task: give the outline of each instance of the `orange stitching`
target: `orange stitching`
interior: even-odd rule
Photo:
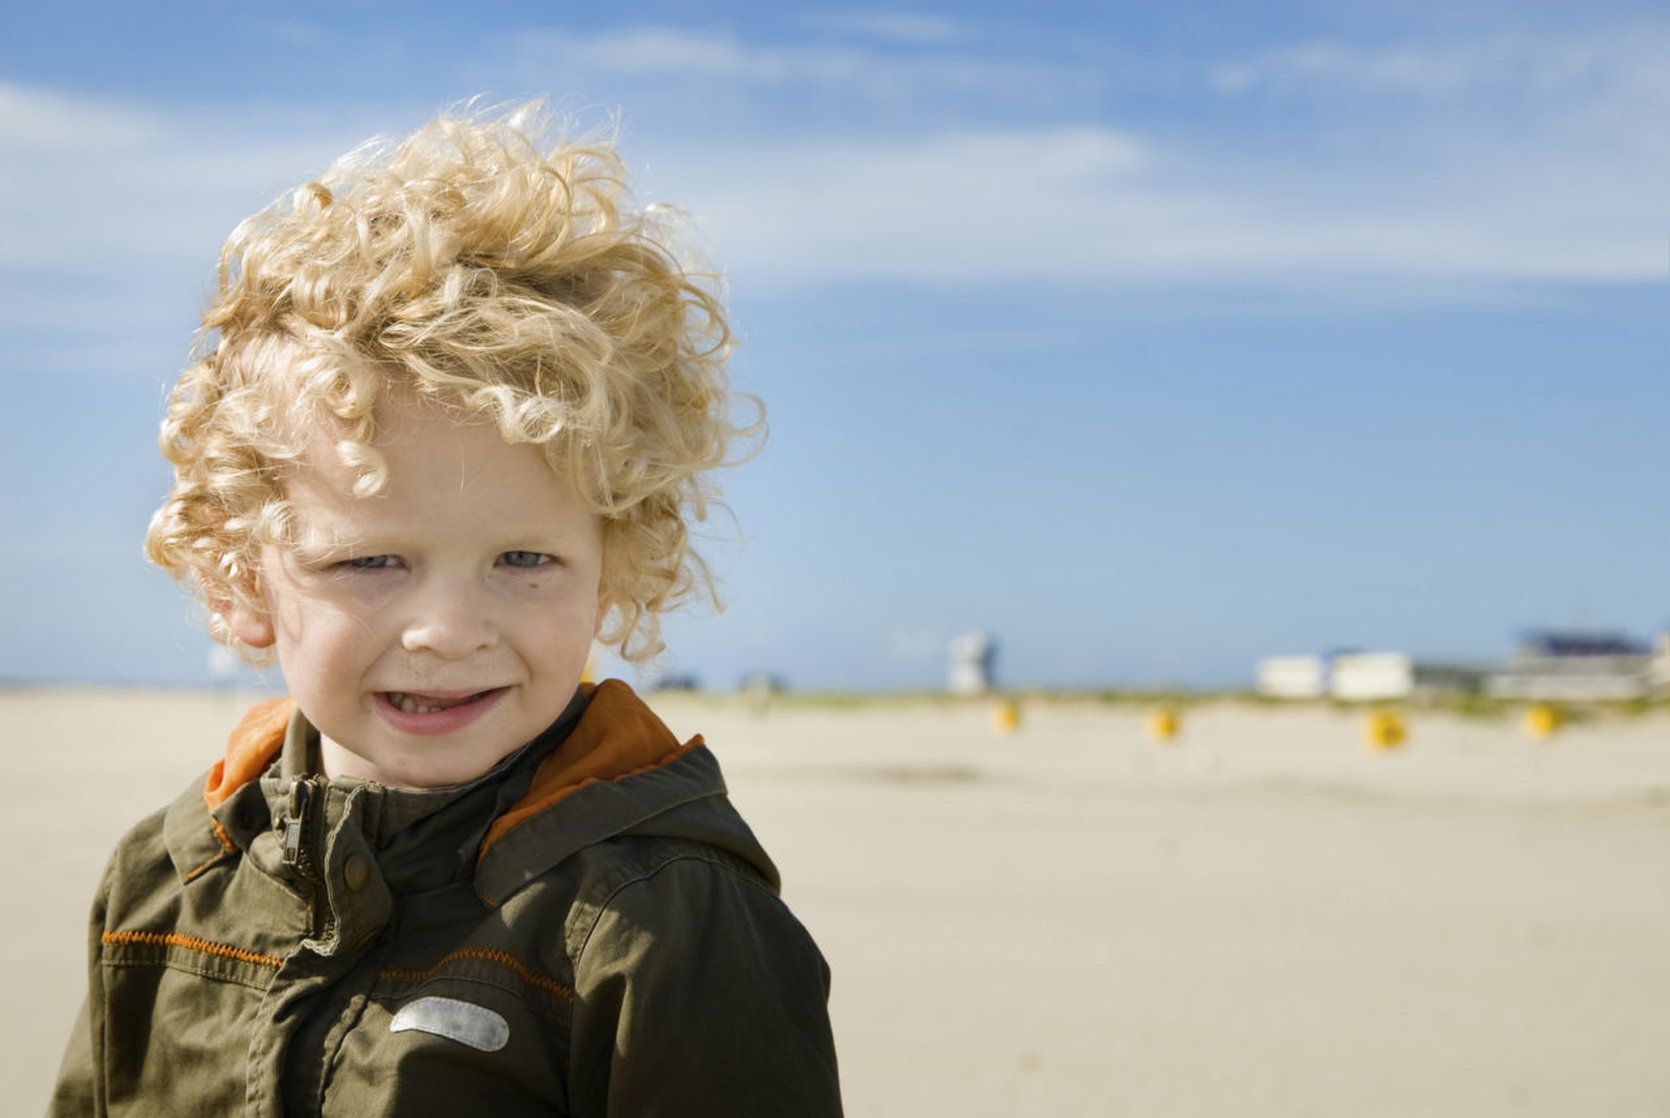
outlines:
[[[191,881],[228,856],[237,853],[237,848],[218,820],[210,815],[210,821],[215,835],[223,849],[207,859],[200,865],[184,874],[184,880]]]
[[[183,875],[184,880],[188,882],[192,881],[225,858],[226,854],[222,853],[213,856],[197,867],[187,872]]]
[[[379,978],[416,982],[434,975],[449,963],[459,959],[478,959],[499,964],[512,970],[525,982],[553,994],[566,1001],[573,1001],[573,991],[567,986],[548,976],[536,973],[515,957],[506,952],[482,948],[466,948],[448,953],[429,969],[422,971],[395,967],[385,968],[379,972]]]
[[[231,946],[177,934],[134,931],[106,931],[101,934],[101,941],[106,944],[115,945],[139,944],[144,945],[174,947],[206,954],[274,968],[282,967],[284,960]]]
[[[235,853],[237,848],[234,842],[218,820],[211,815],[210,821],[216,837],[227,854]]]

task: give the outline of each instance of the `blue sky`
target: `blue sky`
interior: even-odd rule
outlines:
[[[347,3],[318,6],[12,4],[0,9],[0,496],[0,678],[189,683],[204,678],[207,643],[182,593],[138,556],[145,521],[168,483],[153,444],[163,393],[181,365],[220,243],[236,221],[373,133],[398,133],[470,95],[551,97],[584,122],[615,120],[641,196],[687,208],[728,281],[740,336],[734,379],[767,400],[772,439],[726,486],[738,521],[707,547],[731,608],[673,620],[665,668],[726,687],[748,670],[774,670],[799,687],[922,687],[941,681],[948,638],[977,627],[997,636],[1002,679],[1021,686],[1238,685],[1260,655],[1344,646],[1403,649],[1442,660],[1499,661],[1525,627],[1570,626],[1647,634],[1670,623],[1670,525],[1665,496],[1670,337],[1670,15],[1657,3],[1291,2],[1274,3],[794,5],[671,2],[634,5]]]

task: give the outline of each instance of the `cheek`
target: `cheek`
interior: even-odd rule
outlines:
[[[279,647],[304,645],[312,636],[317,627],[314,618],[315,612],[293,597],[278,604],[273,611],[272,620]]]
[[[551,664],[582,664],[589,656],[598,625],[594,602],[569,599],[559,603],[553,603],[543,611],[524,615],[534,624],[522,630],[520,635],[525,647],[538,650],[537,655]]]
[[[280,604],[273,614],[273,623],[280,655],[319,661],[352,656],[357,648],[367,644],[373,637],[372,627],[366,617],[315,600],[293,598]]]

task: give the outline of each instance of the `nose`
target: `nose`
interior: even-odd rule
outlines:
[[[498,638],[498,626],[488,594],[468,580],[435,580],[412,600],[413,609],[402,629],[402,646],[409,653],[427,653],[449,659],[462,658],[495,646]]]

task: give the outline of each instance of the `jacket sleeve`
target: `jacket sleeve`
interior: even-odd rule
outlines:
[[[612,892],[577,952],[569,1073],[570,1113],[577,1118],[750,1118],[781,1115],[803,1118],[835,1118],[841,1114],[836,1058],[827,1011],[829,970],[809,935],[772,890],[742,869],[698,853],[672,858]]]
[[[48,1118],[85,1118],[105,1114],[101,1075],[103,1013],[101,951],[111,874],[108,866],[92,909],[89,932],[88,988],[68,1041],[48,1112]]]
[[[84,999],[62,1060],[56,1085],[48,1113],[49,1118],[79,1118],[97,1113],[93,1094],[94,1064],[88,1002]]]

